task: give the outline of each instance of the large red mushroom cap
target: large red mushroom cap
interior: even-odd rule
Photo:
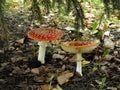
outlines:
[[[34,29],[29,31],[28,33],[28,37],[35,40],[40,41],[52,41],[58,39],[59,39],[63,36],[63,32],[55,28],[48,27],[50,28],[46,27],[42,27],[40,28]]]
[[[100,41],[98,40],[91,40],[87,41],[78,41],[64,42],[62,43],[61,46],[65,51],[72,53],[86,53],[91,51],[99,45]]]

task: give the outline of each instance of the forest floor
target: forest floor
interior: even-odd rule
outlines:
[[[103,38],[100,40],[101,42],[99,46],[94,50],[90,53],[83,54],[83,56],[86,60],[90,62],[91,63],[83,65],[83,76],[81,76],[75,71],[76,69],[76,55],[69,53],[65,52],[59,45],[54,45],[56,44],[52,43],[47,47],[46,55],[45,58],[46,62],[45,64],[41,64],[41,63],[37,61],[38,50],[38,46],[36,41],[32,40],[27,37],[27,33],[30,29],[41,26],[34,20],[29,21],[27,18],[28,18],[27,13],[20,11],[20,12],[13,15],[14,14],[8,14],[6,17],[6,21],[9,27],[10,36],[9,41],[9,45],[7,49],[8,50],[0,49],[0,90],[120,90],[120,28],[115,27],[117,24],[113,22],[110,23],[111,27],[113,25],[114,27],[107,29],[105,34]],[[74,36],[69,30],[61,29],[64,33],[64,35],[61,41],[59,42],[65,41],[72,40],[70,39],[75,37]],[[104,45],[106,44],[104,43],[110,43],[108,44]]]

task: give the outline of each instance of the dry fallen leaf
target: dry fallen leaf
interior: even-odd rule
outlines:
[[[120,84],[118,84],[117,87],[118,90],[120,90]]]
[[[23,61],[27,59],[24,57],[14,57],[10,59],[12,60],[11,61],[14,63],[19,61]]]
[[[0,79],[0,83],[3,84],[7,83],[6,82],[6,80],[4,79]]]
[[[106,24],[102,24],[104,25],[100,25],[99,29],[100,27],[100,30],[106,31],[104,30],[108,30],[108,25]]]
[[[98,80],[95,80],[96,83],[100,85],[102,84],[102,82]]]
[[[116,43],[117,46],[120,46],[120,40],[117,40]]]
[[[115,57],[114,60],[118,62],[120,62],[120,59]]]
[[[60,75],[57,77],[57,80],[60,85],[61,85],[69,81],[69,80],[73,75],[73,73],[68,71],[64,72]]]
[[[24,69],[17,66],[15,66],[14,68],[13,66],[13,70],[12,73],[15,74],[26,74],[30,72],[30,69],[28,68]]]
[[[77,56],[75,54],[73,57],[68,60],[71,62],[76,62],[76,60]]]
[[[43,82],[49,82],[47,79],[47,78],[46,74],[43,74],[39,75],[39,76],[34,78],[35,81],[40,83]]]
[[[85,65],[90,63],[90,61],[84,60],[83,59],[82,64],[84,67]]]
[[[106,48],[110,49],[114,49],[115,43],[110,39],[106,38],[104,39],[104,43],[103,47]]]
[[[109,55],[106,55],[103,59],[103,60],[108,61],[110,61],[113,57],[114,56],[107,54]]]
[[[31,72],[35,74],[39,74],[39,68],[35,68],[31,69]]]
[[[57,54],[53,54],[52,58],[55,59],[62,59],[66,56],[58,54]]]
[[[59,85],[55,85],[57,86],[51,90],[63,90]]]
[[[107,90],[120,90],[115,87],[107,87]]]
[[[21,69],[17,66],[15,67],[13,67],[13,71],[12,72],[13,74],[17,74],[18,72],[18,74],[22,73]]]
[[[11,63],[9,62],[8,62],[1,63],[1,66],[4,67],[8,65],[9,64]]]
[[[0,53],[3,54],[4,54],[4,50],[0,50]]]
[[[52,90],[53,86],[52,86],[49,84],[44,84],[46,85],[41,85],[41,90]]]
[[[97,67],[93,67],[92,71],[94,72],[98,70],[98,68]]]
[[[22,38],[18,40],[15,41],[18,43],[23,44],[25,39],[26,38]]]

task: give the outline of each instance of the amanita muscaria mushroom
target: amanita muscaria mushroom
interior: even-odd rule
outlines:
[[[63,35],[62,31],[58,30],[59,29],[48,27],[50,28],[46,27],[42,27],[40,28],[34,29],[29,31],[28,33],[28,37],[30,38],[38,41],[39,48],[38,57],[38,61],[39,61],[43,64],[45,63],[45,59],[44,61],[46,48],[47,46],[49,41],[51,41],[55,40],[60,39]]]
[[[91,51],[97,47],[99,45],[100,41],[98,40],[90,40],[88,41],[78,41],[64,42],[61,44],[62,49],[68,52],[72,53],[76,53],[77,55],[77,63],[76,72],[78,72],[82,77],[82,65],[81,61],[85,59],[82,57],[82,53],[87,53]]]

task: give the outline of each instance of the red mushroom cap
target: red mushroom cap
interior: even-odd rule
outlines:
[[[72,53],[78,53],[78,52],[82,53],[86,53],[91,51],[98,46],[100,42],[98,41],[100,40],[91,40],[87,41],[78,41],[64,42],[62,43],[61,46],[65,51]]]
[[[63,32],[55,28],[42,27],[40,28],[34,29],[29,31],[28,33],[28,37],[35,40],[40,41],[52,41],[58,39],[59,39],[63,36]]]

